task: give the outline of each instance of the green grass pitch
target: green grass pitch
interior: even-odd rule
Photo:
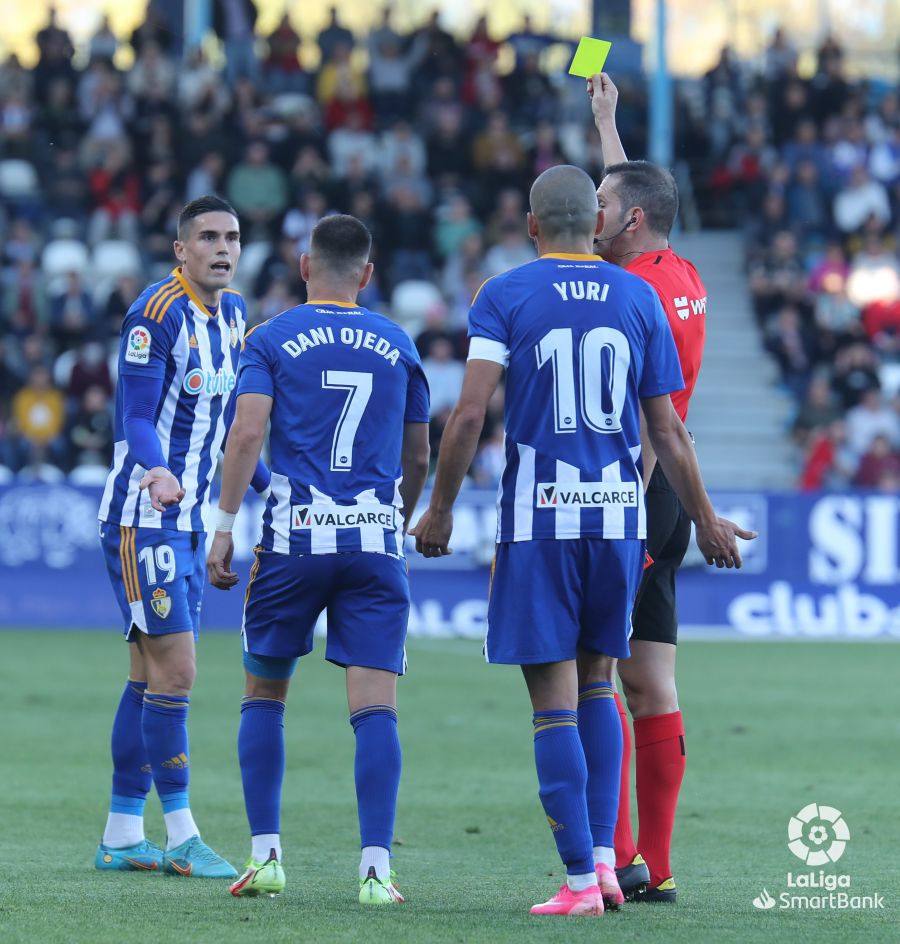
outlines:
[[[675,841],[674,862],[680,900],[676,908],[631,906],[597,921],[530,918],[527,907],[551,894],[561,881],[561,868],[538,804],[532,760],[530,710],[517,669],[484,666],[474,641],[421,641],[410,645],[410,675],[400,686],[400,722],[405,756],[394,860],[408,904],[389,910],[363,910],[355,903],[358,842],[352,769],[353,740],[344,700],[342,672],[323,662],[320,649],[298,669],[287,715],[288,764],[282,821],[288,889],[278,900],[234,900],[223,883],[144,874],[95,873],[91,862],[105,816],[109,780],[108,731],[127,663],[124,644],[110,633],[0,633],[0,706],[5,724],[0,766],[0,942],[189,942],[195,944],[261,941],[418,942],[741,942],[894,942],[900,939],[896,891],[900,879],[898,791],[900,784],[900,649],[881,644],[686,643],[679,649],[681,698],[687,725],[688,765]],[[193,808],[206,840],[239,867],[249,851],[235,747],[242,674],[237,636],[208,633],[201,641],[191,719]],[[805,869],[786,847],[788,817],[813,800],[843,811],[852,837],[835,871],[851,874],[853,893],[885,895],[885,909],[877,912],[755,910],[750,901],[765,887],[776,896],[785,887],[786,873]],[[148,805],[148,836],[163,840],[160,809],[155,798]]]

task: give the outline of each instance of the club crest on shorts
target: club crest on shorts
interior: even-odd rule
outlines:
[[[154,611],[159,618],[163,619],[167,618],[171,610],[172,601],[171,598],[163,588],[158,588],[153,591],[151,601],[151,605]]]

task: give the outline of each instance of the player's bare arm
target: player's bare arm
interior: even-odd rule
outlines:
[[[733,522],[716,515],[705,489],[694,449],[687,431],[675,412],[669,395],[642,399],[642,406],[647,425],[649,437],[663,471],[671,484],[696,528],[696,541],[707,563],[722,568],[741,567],[742,562],[735,536],[749,541],[757,536],[755,532],[746,531]]]
[[[643,472],[642,481],[645,493],[647,489],[657,462],[657,458],[649,436],[646,419],[642,407],[640,410],[640,427],[641,453],[643,468]]]
[[[477,359],[468,361],[460,398],[448,421],[442,438],[434,486],[429,507],[411,532],[416,538],[416,549],[426,557],[437,557],[452,553],[449,544],[452,531],[452,508],[466,474],[475,455],[489,402],[501,379],[503,367],[495,362]]]
[[[239,577],[230,569],[233,552],[231,526],[251,481],[259,459],[272,406],[272,398],[262,394],[248,393],[238,397],[235,419],[230,429],[222,467],[222,487],[219,502],[219,519],[216,524],[216,533],[207,558],[207,569],[210,583],[219,589],[228,590],[237,584]]]
[[[626,161],[627,159],[616,125],[615,114],[618,96],[618,90],[607,73],[600,73],[587,80],[587,88],[596,127],[601,136],[601,142],[604,164],[608,166]]]
[[[405,423],[404,428],[401,457],[402,481],[399,487],[403,503],[404,533],[408,532],[412,517],[427,478],[430,460],[429,427],[427,423]]]

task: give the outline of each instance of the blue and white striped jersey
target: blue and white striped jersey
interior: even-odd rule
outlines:
[[[212,313],[194,293],[178,268],[167,278],[146,288],[127,312],[122,329],[119,356],[119,374],[162,378],[162,392],[155,411],[155,426],[168,466],[186,491],[181,503],[160,513],[151,507],[148,491],[141,492],[138,486],[146,470],[130,456],[124,432],[123,384],[117,385],[114,459],[101,502],[99,519],[113,524],[201,532],[206,530],[209,505],[209,489],[225,434],[225,408],[235,386],[237,366],[244,334],[246,311],[242,297],[232,289],[223,291],[217,312]]]
[[[360,551],[403,556],[401,480],[401,452],[405,424],[429,422],[429,392],[418,354],[407,332],[385,317],[359,306],[329,301],[315,301],[286,311],[248,332],[241,358],[237,396],[256,392],[273,398],[270,426],[271,491],[263,517],[262,548],[285,554],[319,554]]]
[[[507,366],[505,405],[506,463],[498,494],[498,542],[597,537],[611,539],[646,538],[646,518],[641,480],[639,399],[671,393],[684,387],[676,347],[656,292],[643,280],[592,255],[552,253],[486,281],[474,300],[469,317],[470,359],[488,359]]]

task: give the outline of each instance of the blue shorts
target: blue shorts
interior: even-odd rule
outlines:
[[[312,652],[315,624],[323,610],[327,611],[326,659],[342,667],[357,666],[381,669],[402,675],[405,670],[405,642],[410,601],[405,560],[384,554],[365,552],[305,555],[289,555],[257,548],[246,591],[243,628],[244,649],[253,655],[295,658]]]
[[[192,631],[197,638],[202,597],[205,580],[205,534],[198,532],[126,527],[100,521],[100,537],[112,586],[123,616],[125,637],[131,641],[134,628],[150,636]]]
[[[556,540],[548,539],[502,543],[497,546],[488,610],[488,629],[484,652],[488,662],[508,664],[541,664],[575,659],[578,648],[618,658],[628,658],[631,613],[644,562],[644,541],[635,540],[607,540],[596,538]]]

